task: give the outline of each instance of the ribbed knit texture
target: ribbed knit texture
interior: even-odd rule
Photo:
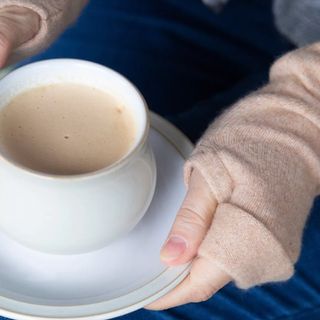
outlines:
[[[266,282],[285,280],[292,276],[294,265],[298,258],[300,252],[303,229],[315,196],[319,193],[320,167],[320,43],[306,48],[297,50],[288,54],[277,61],[271,69],[270,83],[237,103],[221,115],[208,129],[197,145],[185,168],[186,183],[193,168],[197,168],[202,173],[209,185],[213,194],[219,202],[212,225],[199,251],[200,256],[206,256],[232,276],[239,287],[246,288]]]

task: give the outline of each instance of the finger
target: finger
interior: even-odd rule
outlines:
[[[12,46],[10,41],[0,30],[0,68],[2,68],[4,66],[11,51]]]
[[[0,33],[0,68],[1,68],[5,65],[11,50],[11,45],[7,38]]]
[[[161,251],[161,257],[162,261],[169,265],[176,265],[185,263],[191,260],[197,253],[198,248],[211,224],[212,218],[217,205],[217,202],[211,192],[208,185],[200,173],[196,170],[194,170],[191,175],[188,190],[186,196],[180,209],[167,239]]]
[[[26,8],[13,6],[8,6],[0,10],[0,67],[4,66],[12,50],[13,50],[34,37],[40,28],[40,18],[38,14],[31,10]]]
[[[206,301],[219,290],[231,281],[231,277],[204,258],[197,258],[193,264],[190,273],[185,280],[165,296],[150,304],[145,308],[152,310],[162,310],[178,306],[186,303]]]
[[[34,11],[27,8],[16,6],[8,6],[0,10],[0,30],[12,44],[12,48],[17,48],[25,42],[31,39],[36,35],[40,28],[40,16]]]

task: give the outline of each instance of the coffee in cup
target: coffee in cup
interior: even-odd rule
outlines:
[[[59,175],[82,174],[96,171],[115,163],[127,153],[134,141],[136,129],[133,117],[130,110],[119,100],[106,92],[86,85],[67,83],[59,83],[34,88],[23,92],[13,98],[0,112],[0,146],[10,159],[32,170]]]
[[[50,253],[63,254],[76,254],[99,249],[129,232],[141,219],[148,208],[154,193],[156,182],[156,169],[154,156],[148,142],[149,120],[147,106],[140,92],[126,79],[118,73],[106,67],[86,61],[67,59],[59,59],[38,62],[19,68],[0,80],[0,230],[11,238],[30,248]]]

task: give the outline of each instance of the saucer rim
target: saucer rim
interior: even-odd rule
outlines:
[[[17,304],[21,307],[25,307],[35,308],[34,312],[39,314],[24,313],[19,311],[10,310],[0,306],[1,316],[13,318],[18,318],[22,320],[47,319],[58,319],[79,320],[88,319],[92,320],[105,319],[109,319],[120,316],[139,309],[155,301],[178,285],[188,274],[192,263],[190,263],[173,268],[167,268],[160,273],[154,278],[142,286],[136,289],[116,298],[98,302],[81,305],[50,305],[29,303],[5,297],[0,295],[0,305],[11,304]],[[84,309],[84,314],[80,316],[63,316],[56,314],[55,316],[51,315],[47,316],[42,315],[41,309],[50,309],[52,315],[55,310],[64,309],[75,309],[84,308],[89,306],[93,307],[112,302],[121,299],[125,299],[126,296],[133,298],[131,296],[158,282],[165,281],[165,276],[170,276],[170,272],[176,274],[176,276],[156,291],[150,294],[146,297],[120,308],[103,312],[88,314]],[[187,158],[193,149],[193,145],[190,141],[181,131],[168,121],[159,115],[150,112],[151,127],[165,138],[177,151],[183,158]]]

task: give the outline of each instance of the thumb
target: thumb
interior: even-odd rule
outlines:
[[[208,185],[199,171],[194,169],[191,175],[188,190],[186,196],[178,213],[172,228],[166,241],[161,251],[161,257],[162,261],[169,265],[176,265],[185,263],[191,260],[197,253],[198,249],[210,226],[212,221],[213,215],[217,205],[217,201],[212,194]]]
[[[5,65],[9,55],[11,51],[12,45],[8,38],[2,33],[0,31],[0,68],[4,66]]]
[[[11,51],[18,47],[24,43],[31,39],[36,35],[40,28],[40,19],[39,15],[35,12],[27,8],[15,6],[8,6],[0,9],[0,67],[4,66]]]

